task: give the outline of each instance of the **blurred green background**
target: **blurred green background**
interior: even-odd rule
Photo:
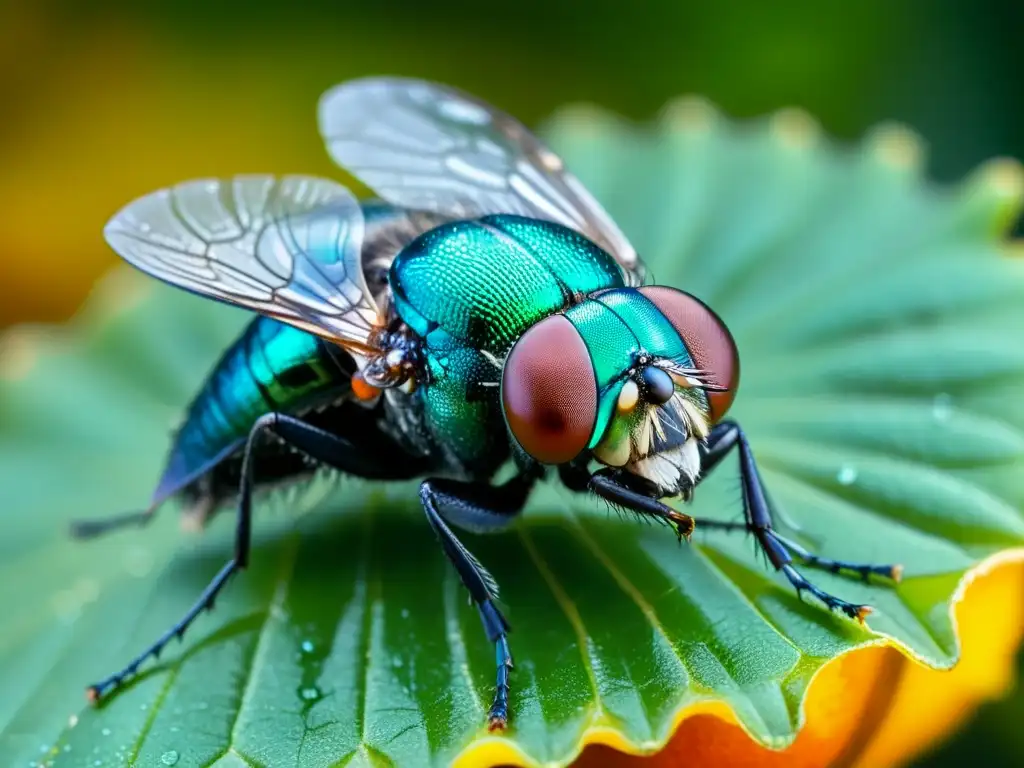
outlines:
[[[215,3],[187,0],[158,4],[104,0],[82,3],[41,0],[0,0],[0,328],[11,323],[64,320],[79,306],[97,277],[116,262],[100,236],[105,219],[132,197],[191,176],[252,171],[337,173],[322,150],[315,123],[315,101],[325,88],[348,77],[384,73],[420,76],[459,85],[535,124],[565,102],[592,101],[636,120],[652,117],[669,98],[686,93],[703,94],[733,117],[751,117],[785,106],[802,106],[819,119],[827,133],[851,141],[880,120],[901,120],[921,134],[928,149],[927,169],[932,178],[951,181],[994,154],[1024,158],[1023,5],[1019,0],[968,3],[946,0],[828,4],[806,0],[731,3],[528,0],[498,4],[455,0],[427,3],[416,0]],[[952,742],[916,765],[945,766],[976,760],[983,744],[989,765],[1024,765],[1024,693],[984,708]]]

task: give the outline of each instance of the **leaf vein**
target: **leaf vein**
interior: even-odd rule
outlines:
[[[265,618],[259,630],[253,652],[249,660],[245,677],[245,686],[239,699],[239,703],[230,731],[229,742],[222,755],[235,750],[234,746],[238,736],[237,732],[243,710],[247,707],[254,692],[253,682],[257,668],[261,666],[263,658],[268,651],[267,637],[268,631],[276,614],[282,607],[286,598],[296,564],[300,540],[298,534],[291,536],[291,542],[283,557],[276,588],[267,607]]]
[[[680,666],[691,681],[694,677],[693,672],[658,618],[652,606],[645,600],[636,586],[621,572],[593,538],[586,532],[580,520],[571,514],[566,514],[571,522],[570,528],[579,540],[591,551],[594,556],[606,569],[622,590],[635,604],[647,619],[653,629],[661,635],[677,660]]]
[[[594,702],[595,710],[592,714],[600,714],[604,710],[596,676],[589,653],[591,646],[589,635],[575,606],[555,577],[535,546],[525,528],[519,527],[519,533],[525,549],[549,588],[556,602],[562,610],[577,635],[582,662],[594,693]]]

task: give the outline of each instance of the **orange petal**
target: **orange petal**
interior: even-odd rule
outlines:
[[[867,647],[845,655],[826,665],[812,682],[806,702],[806,722],[791,746],[781,751],[772,751],[755,743],[730,715],[695,714],[685,718],[665,749],[650,757],[626,755],[605,746],[588,746],[574,765],[578,768],[666,768],[683,765],[692,768],[817,768],[827,766],[875,768],[902,764],[950,733],[982,703],[1003,693],[1013,684],[1014,656],[1024,634],[1024,562],[1008,560],[973,578],[955,612],[963,649],[960,662],[950,671],[929,669],[892,647]]]

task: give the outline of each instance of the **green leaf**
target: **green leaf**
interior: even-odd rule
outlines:
[[[483,722],[494,679],[493,651],[417,505],[414,483],[382,487],[324,475],[293,498],[277,495],[261,502],[251,567],[163,658],[98,710],[85,705],[83,688],[124,663],[179,617],[231,553],[232,515],[220,514],[202,536],[181,533],[173,508],[148,528],[76,544],[65,535],[70,518],[114,513],[144,503],[160,471],[171,425],[211,364],[249,316],[118,270],[104,283],[82,317],[66,331],[13,334],[7,339],[0,388],[0,484],[5,502],[0,554],[0,750],[5,765],[351,765],[521,762],[564,765],[596,737],[648,752],[664,744],[685,710],[700,702],[724,701],[755,740],[776,747],[790,742],[801,725],[803,697],[815,672],[839,654],[887,637],[930,666],[949,667],[959,654],[950,603],[966,572],[997,553],[1024,545],[1024,344],[1024,261],[1007,256],[999,238],[1018,208],[1021,184],[1016,166],[996,162],[954,189],[937,189],[921,180],[914,138],[895,128],[880,129],[856,149],[834,147],[821,139],[809,117],[789,111],[750,124],[731,124],[699,100],[677,102],[650,128],[627,125],[602,112],[569,110],[547,126],[548,136],[642,251],[657,281],[690,290],[712,305],[734,330],[744,365],[735,416],[745,425],[787,533],[825,556],[906,566],[901,585],[870,585],[806,570],[823,589],[876,608],[866,628],[798,597],[743,536],[698,529],[691,544],[679,544],[668,530],[610,516],[603,506],[548,486],[534,497],[521,526],[504,535],[463,539],[501,583],[514,656],[512,728],[503,736],[488,736]],[[693,512],[712,519],[736,519],[741,511],[735,463],[729,460],[698,489]]]

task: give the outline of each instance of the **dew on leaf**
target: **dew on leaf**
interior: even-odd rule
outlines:
[[[850,465],[842,465],[837,474],[837,479],[840,484],[846,486],[852,485],[856,481],[858,474],[857,469]]]
[[[112,732],[110,728],[104,727],[101,731],[102,736],[107,736],[111,735]]]
[[[301,648],[304,653],[312,653],[314,649],[314,645],[311,640],[306,639],[301,644]]]
[[[175,750],[170,750],[163,753],[160,758],[163,765],[170,766],[177,764],[179,757],[179,753]]]

